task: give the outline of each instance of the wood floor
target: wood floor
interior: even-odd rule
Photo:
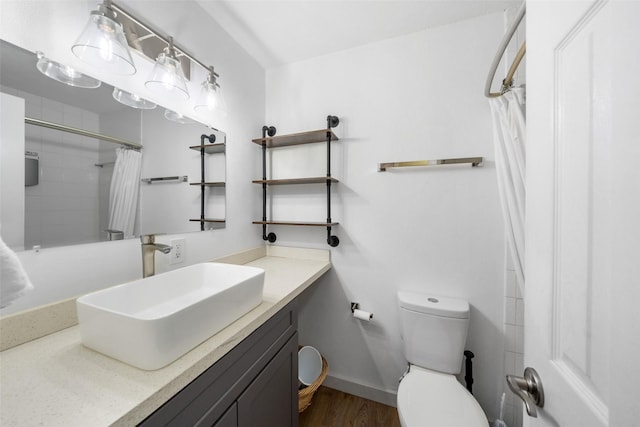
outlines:
[[[401,427],[396,408],[348,394],[322,386],[315,393],[310,407],[300,414],[299,423],[300,427],[345,427],[349,426],[358,427]]]

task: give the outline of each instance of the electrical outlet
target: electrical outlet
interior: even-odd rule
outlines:
[[[172,247],[170,264],[177,264],[185,262],[185,239],[175,239],[170,242]]]

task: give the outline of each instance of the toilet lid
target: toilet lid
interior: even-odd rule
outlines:
[[[408,427],[436,426],[441,427],[485,427],[489,424],[486,416],[476,400],[456,379],[453,375],[440,373],[411,365],[411,370],[400,382],[397,398],[398,411],[402,425]]]

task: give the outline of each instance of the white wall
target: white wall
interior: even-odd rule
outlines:
[[[168,266],[168,256],[159,254],[156,259],[156,270],[160,272],[198,262],[261,244],[259,231],[250,223],[259,213],[259,198],[249,196],[255,193],[251,180],[260,163],[250,140],[257,135],[264,121],[265,72],[253,59],[192,1],[163,1],[160,8],[153,2],[130,2],[136,14],[148,22],[172,35],[202,61],[214,65],[221,76],[219,83],[223,86],[229,110],[227,118],[216,121],[215,126],[227,132],[227,161],[230,166],[227,172],[227,227],[223,230],[186,234],[186,263]],[[142,264],[140,242],[136,239],[47,249],[39,252],[27,251],[18,254],[28,273],[35,289],[13,305],[0,311],[3,315],[141,277]],[[137,74],[128,78],[103,75],[77,63],[69,52],[71,44],[84,27],[90,12],[95,6],[95,1],[3,1],[0,17],[0,37],[17,45],[31,50],[42,49],[53,59],[64,62],[71,61],[81,70],[100,77],[108,83],[130,91],[142,86],[146,75],[142,66]],[[184,114],[190,114],[188,104],[169,106]],[[177,235],[164,235],[157,240],[166,244]]]
[[[23,190],[25,169],[24,161],[15,161],[24,159],[25,143],[25,130],[22,124],[25,108],[25,100],[5,93],[0,93],[0,223],[3,242],[12,247],[22,247],[24,240],[24,231],[25,195]]]
[[[472,307],[467,348],[474,352],[474,393],[490,418],[495,418],[502,389],[504,270],[504,235],[494,167],[490,111],[482,92],[486,74],[503,31],[503,14],[494,14],[268,70],[267,75],[267,124],[276,125],[280,134],[324,127],[327,114],[339,115],[342,121],[336,132],[342,141],[334,143],[334,175],[342,181],[335,186],[333,218],[341,223],[335,230],[342,243],[332,251],[333,269],[306,296],[300,316],[300,342],[315,346],[325,355],[330,366],[330,384],[386,401],[395,392],[406,363],[401,351],[396,292],[402,288],[467,299]],[[324,187],[297,187],[284,189],[274,188],[273,210],[275,219],[324,219]],[[325,159],[320,150],[310,149],[316,163],[303,165],[302,146],[297,153],[287,149],[273,156],[273,176],[284,176],[322,171]],[[453,166],[376,172],[378,162],[462,157],[485,156],[485,167]],[[276,244],[325,247],[325,229],[271,228],[279,236]],[[362,323],[350,317],[349,301],[356,301],[375,315],[372,323]]]

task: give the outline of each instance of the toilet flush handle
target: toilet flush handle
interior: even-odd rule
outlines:
[[[524,402],[528,415],[532,417],[537,417],[537,411],[536,406],[542,408],[544,405],[544,392],[540,378],[537,372],[531,366],[524,369],[524,376],[522,377],[511,375],[506,376],[507,383],[511,391],[514,393]]]

